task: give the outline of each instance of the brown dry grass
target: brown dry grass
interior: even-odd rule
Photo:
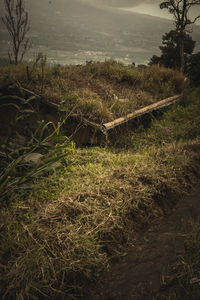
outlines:
[[[172,197],[186,193],[199,175],[198,167],[200,162],[199,147],[200,143],[199,118],[199,96],[195,94],[194,100],[189,93],[187,107],[175,106],[170,112],[165,114],[162,121],[155,122],[147,132],[133,132],[122,149],[101,148],[77,149],[71,145],[65,149],[66,157],[62,167],[47,177],[36,181],[32,193],[28,195],[16,195],[15,200],[10,207],[1,209],[0,216],[0,268],[1,272],[0,283],[0,296],[4,299],[75,299],[80,296],[88,281],[95,280],[101,270],[107,267],[111,259],[123,254],[127,245],[133,244],[134,240],[141,231],[150,224],[153,219],[160,217],[173,206],[176,199]],[[112,80],[116,86],[119,73],[119,69]],[[82,86],[81,93],[88,93],[88,88]],[[71,97],[72,102],[78,99]]]
[[[1,211],[1,277],[2,299],[10,299],[15,295],[16,299],[27,299],[34,296],[59,299],[73,299],[73,295],[80,293],[84,284],[101,270],[107,266],[109,257],[114,257],[123,251],[123,247],[128,244],[133,243],[138,233],[156,217],[160,217],[173,203],[172,199],[167,199],[166,195],[179,195],[187,191],[189,186],[196,180],[196,162],[199,156],[195,151],[188,150],[190,143],[178,144],[173,144],[161,149],[152,148],[148,153],[132,154],[115,154],[97,149],[89,150],[75,150],[71,158],[75,164],[68,169],[67,168],[39,183],[43,187],[37,188],[26,200],[18,199],[11,209]],[[199,145],[198,139],[195,143]]]

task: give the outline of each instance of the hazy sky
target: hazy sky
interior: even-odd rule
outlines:
[[[161,10],[159,6],[159,4],[163,1],[161,0],[78,0],[83,3],[88,3],[94,6],[105,7],[110,7],[121,8],[126,10],[140,13],[147,14],[154,16],[161,17],[169,19],[173,18],[171,14],[165,9]],[[196,6],[192,11],[191,9],[191,16],[194,17],[198,15],[200,11],[200,7],[198,5],[198,9]],[[198,24],[200,24],[200,21],[198,21]]]
[[[169,19],[173,19],[173,16],[169,13],[167,9],[163,9],[161,10],[159,6],[162,1],[165,1],[163,0],[76,0],[76,2],[79,2],[83,4],[89,4],[89,5],[101,8],[108,9],[109,7],[116,8],[139,13],[146,14],[158,17]],[[190,10],[191,14],[191,20],[195,17],[200,14],[200,6],[196,6]],[[56,0],[48,0],[49,4],[54,3],[56,3]],[[196,23],[196,24],[200,25],[200,18]],[[4,2],[2,1],[4,0],[0,0],[0,8],[2,5],[1,1]],[[68,1],[75,1],[73,0],[66,0],[66,5]],[[24,0],[28,2],[31,1],[35,1],[33,0]]]
[[[115,7],[131,7],[136,6],[142,3],[150,3],[157,4],[161,1],[157,0],[80,0],[78,1],[86,2],[90,2],[91,4],[98,5],[105,5]]]
[[[158,6],[159,0],[78,0],[83,3],[88,3],[92,5],[97,6],[106,7],[104,6],[111,7],[119,7],[117,8],[126,7],[134,7],[139,5],[142,3],[153,4],[157,4]]]

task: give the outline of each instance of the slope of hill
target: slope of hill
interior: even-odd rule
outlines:
[[[142,63],[146,61],[154,54],[159,54],[158,44],[161,44],[162,35],[171,29],[173,25],[169,20],[116,9],[103,9],[84,4],[76,0],[58,0],[55,2],[45,0],[41,2],[37,0],[28,4],[27,8],[30,14],[31,26],[31,34],[34,46],[33,52],[41,51],[47,53],[49,58],[55,58],[61,63],[79,63],[92,59],[103,60],[108,57],[112,57],[116,59],[120,59],[124,62],[130,63],[134,61],[138,63]],[[1,55],[5,55],[6,40],[8,40],[8,36],[3,26],[0,30],[0,37],[2,45]],[[194,27],[193,36],[194,40],[198,41],[197,46],[200,50],[200,36],[197,26]]]
[[[26,89],[31,90],[34,94],[39,95],[45,103],[56,105],[61,105],[67,113],[73,112],[79,120],[83,118],[99,124],[107,123],[133,112],[138,109],[156,102],[162,99],[170,97],[181,93],[187,85],[184,76],[177,71],[163,68],[156,66],[152,66],[141,70],[137,68],[126,66],[111,60],[104,62],[90,63],[80,66],[46,67],[41,77],[41,67],[36,69],[22,65],[13,68],[8,66],[0,68],[0,93],[7,91],[5,95],[10,93],[9,86],[13,84],[12,80],[7,78],[13,78],[18,82]]]

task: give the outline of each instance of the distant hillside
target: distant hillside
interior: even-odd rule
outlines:
[[[116,59],[121,59],[125,62],[129,63],[133,61],[141,63],[147,60],[154,54],[159,54],[158,46],[161,44],[162,35],[171,29],[173,25],[171,21],[164,19],[125,11],[117,9],[103,9],[97,8],[81,3],[77,0],[56,0],[56,2],[45,0],[42,1],[36,0],[33,2],[27,3],[27,7],[30,13],[31,27],[31,34],[34,45],[39,46],[41,51],[49,52],[49,56],[56,55],[71,60],[74,54],[77,58],[77,62],[86,59],[93,59],[103,57],[112,57]],[[5,55],[6,40],[8,36],[4,28],[1,25],[0,34],[0,39],[5,51],[1,50],[0,55]],[[200,30],[195,26],[193,33],[194,40],[198,41],[197,47],[200,51]]]

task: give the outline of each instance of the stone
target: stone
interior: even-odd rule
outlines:
[[[29,154],[28,154],[24,157],[23,162],[27,164],[34,165],[36,165],[41,162],[41,161],[43,158],[45,156],[39,153],[31,153]]]

